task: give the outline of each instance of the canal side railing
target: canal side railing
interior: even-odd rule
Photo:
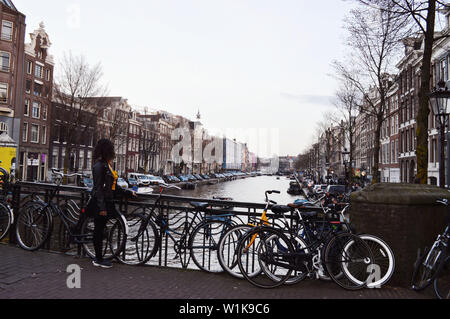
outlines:
[[[246,223],[255,223],[255,220],[260,217],[267,204],[261,203],[239,202],[234,201],[210,199],[188,197],[184,197],[168,194],[163,194],[156,211],[163,214],[168,220],[170,225],[174,216],[179,216],[181,212],[191,213],[196,210],[189,203],[196,202],[207,203],[212,209],[207,210],[208,215],[231,215],[234,222],[238,224]],[[89,197],[89,189],[81,187],[69,186],[59,186],[52,184],[48,184],[24,182],[18,182],[12,186],[12,196],[13,194],[12,206],[16,221],[21,208],[31,197],[31,195],[36,195],[48,202],[52,193],[56,191],[53,200],[59,207],[70,200],[75,201],[80,208],[86,207]],[[138,194],[138,198],[129,200],[116,201],[117,207],[126,217],[137,211],[144,210],[148,212],[153,208],[156,201],[159,197],[159,194]],[[172,257],[177,256],[173,243],[166,234],[161,233],[160,248],[157,255],[151,260],[149,264],[162,267],[169,267],[178,268],[183,267]],[[54,251],[59,251],[58,238],[57,231],[61,222],[58,218],[54,218],[55,223],[50,237],[43,249]],[[15,225],[13,225],[9,237],[9,244],[15,244]],[[84,256],[81,246],[78,246],[75,253],[80,256]],[[276,224],[276,216],[269,212],[268,217]],[[217,252],[205,252],[205,254],[212,254]]]

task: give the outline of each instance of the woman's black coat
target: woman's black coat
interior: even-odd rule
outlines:
[[[112,189],[114,182],[114,177],[111,171],[107,162],[100,161],[96,163],[93,168],[93,174],[94,186],[92,192],[92,197],[96,202],[98,208],[100,212],[107,210],[107,203],[124,196],[131,197],[132,191],[124,190],[116,184],[115,192]]]

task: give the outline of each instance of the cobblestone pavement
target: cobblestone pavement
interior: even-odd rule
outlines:
[[[225,274],[216,275],[195,271],[149,267],[133,267],[115,264],[113,269],[106,270],[93,267],[90,260],[64,255],[45,252],[27,252],[15,247],[0,244],[0,299],[223,299],[227,300],[250,299],[419,299],[430,298],[431,295],[423,295],[407,289],[397,288],[369,289],[353,292],[343,290],[333,283],[314,281],[306,281],[296,286],[284,287],[272,290],[265,290],[254,287],[245,281],[235,279]],[[77,263],[81,268],[81,289],[68,289],[66,282],[69,275],[66,271],[68,266]]]

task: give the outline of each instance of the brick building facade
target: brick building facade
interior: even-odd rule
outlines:
[[[23,84],[24,66],[23,64],[25,48],[25,15],[18,11],[12,2],[8,0],[0,0],[0,55],[1,59],[0,64],[0,131],[7,133],[18,145],[21,137],[21,124],[23,109]],[[16,158],[15,163],[18,163]]]
[[[31,43],[25,45],[25,60],[24,81],[25,85],[23,93],[24,99],[21,126],[21,134],[19,152],[19,164],[20,178],[23,180],[36,181],[45,181],[47,178],[49,154],[49,146],[51,122],[51,106],[53,83],[53,77],[54,63],[53,58],[49,53],[51,43],[48,35],[45,31],[43,22],[31,35],[30,33]]]

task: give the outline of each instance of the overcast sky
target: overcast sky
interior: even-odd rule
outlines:
[[[281,155],[298,155],[311,141],[315,124],[326,110],[332,108],[330,100],[336,90],[336,83],[329,75],[331,61],[342,58],[344,33],[342,19],[349,9],[349,3],[339,0],[160,0],[156,1],[74,0],[63,1],[45,0],[14,0],[16,7],[27,16],[27,33],[32,32],[43,20],[52,43],[51,51],[57,62],[65,51],[84,55],[93,64],[101,61],[104,72],[104,80],[108,84],[110,95],[127,97],[131,105],[138,107],[144,106],[161,109],[193,119],[200,109],[204,126],[212,131],[238,128],[244,135],[255,134],[244,130],[258,128],[260,132],[273,132],[280,142],[271,149]],[[259,143],[250,142],[251,150],[259,152],[264,140],[262,133]]]

